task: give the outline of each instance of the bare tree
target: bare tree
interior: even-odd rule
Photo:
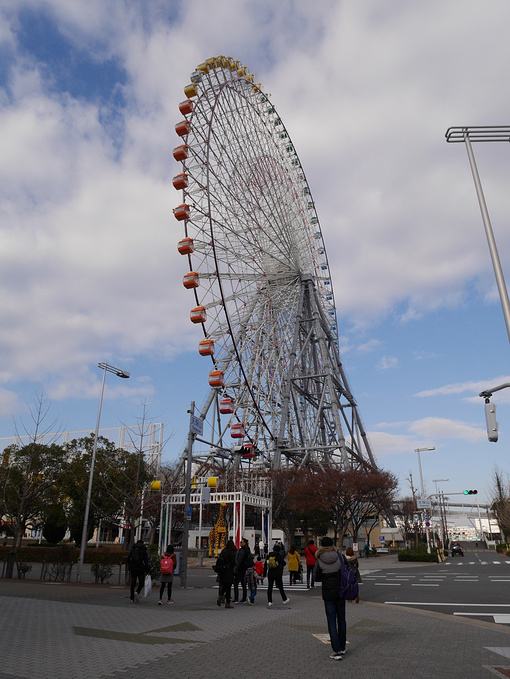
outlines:
[[[510,533],[510,492],[508,484],[508,479],[505,479],[502,472],[496,468],[493,473],[493,488],[491,509],[495,514],[502,533],[504,538],[506,544]]]

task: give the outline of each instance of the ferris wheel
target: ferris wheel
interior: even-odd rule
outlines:
[[[198,416],[208,425],[208,448],[204,453],[204,462],[222,467],[233,464],[263,468],[308,464],[376,467],[375,461],[339,356],[339,336],[333,290],[326,249],[311,193],[301,163],[286,129],[274,106],[245,66],[231,58],[219,55],[198,65],[184,91],[187,98],[178,105],[183,118],[174,127],[181,139],[172,156],[183,166],[173,179],[173,186],[182,193],[182,201],[172,212],[185,229],[177,249],[187,260],[182,284],[191,292],[190,321],[202,329],[196,350],[209,364],[208,380],[209,394]]]

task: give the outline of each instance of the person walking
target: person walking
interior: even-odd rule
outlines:
[[[140,539],[132,546],[128,555],[127,563],[130,574],[130,602],[134,603],[139,601],[139,595],[143,588],[146,574],[149,573],[149,562],[147,549],[142,539]],[[136,599],[135,596],[135,588],[136,587]],[[138,582],[138,587],[135,586]]]
[[[231,604],[231,590],[234,579],[234,573],[236,557],[236,549],[233,540],[229,539],[224,548],[220,553],[215,564],[214,569],[218,576],[219,590],[218,592],[217,605],[222,606],[225,602],[225,608],[234,608]]]
[[[285,592],[283,586],[283,572],[285,564],[283,546],[278,542],[269,553],[265,562],[264,575],[267,575],[268,579],[267,600],[268,598],[268,608],[272,607],[272,593],[274,585],[276,584],[282,598],[283,605],[287,605],[290,601]]]
[[[317,548],[315,544],[313,539],[310,539],[307,545],[304,550],[304,553],[307,570],[307,589],[314,588],[315,583],[314,578],[314,569],[316,562],[316,556]]]
[[[174,604],[172,597],[173,576],[176,564],[176,557],[173,545],[168,545],[163,555],[160,560],[160,589],[158,605],[163,605],[163,597],[166,587],[167,589],[167,603],[170,605]]]
[[[241,538],[240,547],[237,551],[236,556],[234,575],[234,604],[242,603],[246,603],[247,598],[246,571],[250,564],[250,560],[253,565],[253,560],[247,538]],[[241,584],[242,590],[242,598],[240,603],[239,601],[239,584]]]
[[[289,586],[291,586],[297,582],[301,560],[299,552],[297,552],[294,546],[291,546],[287,556],[289,576]]]
[[[337,552],[333,544],[333,540],[327,536],[321,539],[321,546],[316,553],[317,562],[315,568],[315,579],[322,582],[322,592],[332,651],[329,657],[336,661],[340,661],[345,654],[346,640],[345,600],[341,595],[341,573],[343,556]]]

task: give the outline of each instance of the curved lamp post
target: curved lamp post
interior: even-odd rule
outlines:
[[[97,416],[90,467],[88,487],[81,540],[77,580],[80,583],[83,567],[87,540],[88,526],[94,471],[97,447],[105,386],[106,374],[108,372],[113,374],[120,378],[126,379],[130,377],[129,373],[119,368],[112,366],[105,362],[100,362],[97,366],[103,370],[102,384],[101,388],[98,412]]]

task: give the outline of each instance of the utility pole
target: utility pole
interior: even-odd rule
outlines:
[[[413,477],[411,471],[409,474],[408,480],[412,494],[414,506],[415,513],[417,513],[416,494],[416,490],[413,484]],[[413,518],[413,525],[415,537],[415,548],[418,549],[418,544],[419,532],[417,524],[414,521],[414,516]]]
[[[194,427],[194,422],[195,402],[192,400],[190,408],[187,412],[190,414],[189,427],[187,445],[186,471],[185,478],[185,494],[184,515],[182,541],[182,553],[180,567],[180,582],[182,588],[186,588],[187,582],[188,558],[188,551],[189,529],[192,514],[191,501],[192,458],[193,443],[195,438]]]
[[[444,520],[445,548],[448,548],[449,546],[448,528],[447,521],[446,503],[445,498],[444,491],[441,491],[442,500],[443,512]]]

